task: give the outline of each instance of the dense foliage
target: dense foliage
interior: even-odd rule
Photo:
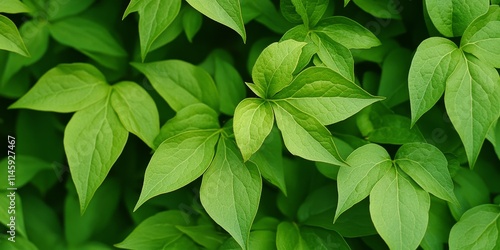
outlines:
[[[2,105],[0,124],[6,155],[0,162],[0,221],[4,226],[0,236],[0,249],[299,249],[499,249],[500,245],[500,13],[499,0],[279,0],[133,0],[129,1],[67,0],[0,0],[0,101]]]

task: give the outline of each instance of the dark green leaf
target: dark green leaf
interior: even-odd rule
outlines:
[[[396,1],[390,0],[352,0],[356,5],[366,12],[378,18],[389,19],[401,19],[400,12],[401,10],[396,9],[397,5],[394,3],[401,3]]]
[[[300,233],[300,230],[296,224],[291,222],[283,222],[278,225],[276,240],[276,246],[278,250],[303,250],[308,249],[307,245]]]
[[[9,154],[8,159],[7,157],[0,160],[0,166],[5,166],[6,170],[0,172],[0,189],[4,190],[15,187],[19,188],[29,183],[32,178],[40,172],[46,170],[50,170],[53,168],[52,164],[45,161],[36,157],[33,157],[29,155],[17,154],[13,155]],[[22,166],[15,169],[14,180],[15,186],[9,184],[9,180],[13,177],[9,177],[9,174],[6,167],[13,164],[8,164],[9,160],[13,160],[17,166]]]

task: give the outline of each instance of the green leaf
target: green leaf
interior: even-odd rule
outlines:
[[[395,156],[395,163],[418,184],[426,191],[442,199],[459,204],[453,192],[454,186],[448,168],[448,161],[442,152],[433,145],[425,143],[409,143],[400,147]]]
[[[499,230],[500,220],[500,206],[491,204],[485,204],[473,208],[467,211],[453,227],[450,234],[449,243],[450,249],[495,249],[500,247],[499,242],[500,228]]]
[[[300,231],[302,238],[306,244],[311,249],[325,250],[332,249],[349,250],[351,249],[347,243],[344,239],[338,232],[314,227],[302,227]]]
[[[349,49],[367,49],[373,47],[379,46],[381,44],[377,37],[367,29],[355,21],[346,17],[338,16],[326,18],[318,22],[318,23],[312,32],[319,32],[324,33],[333,40],[341,44]]]
[[[171,0],[167,1],[157,0],[131,0],[124,14],[123,18],[133,12],[138,12],[140,17],[139,22],[139,33],[141,49],[141,55],[143,62],[145,59],[147,54],[151,49],[151,47],[154,42],[168,27],[174,20],[179,13],[181,6],[181,0]]]
[[[15,24],[8,18],[0,14],[0,50],[5,50],[17,53],[24,56],[29,57],[30,55],[19,33]]]
[[[109,94],[107,98],[86,108],[75,113],[68,123],[64,132],[64,146],[72,178],[79,196],[81,213],[83,214],[97,189],[105,179],[112,166],[117,160],[124,148],[128,137],[128,133],[121,123],[117,115],[111,106]]]
[[[322,17],[327,9],[330,0],[292,0],[293,5],[294,5],[297,12],[302,19],[306,27],[314,27]]]
[[[239,0],[216,0],[210,3],[202,0],[187,0],[188,3],[194,8],[203,14],[211,19],[224,25],[232,29],[238,33],[242,38],[245,43],[246,40],[246,33],[242,16],[240,2]]]
[[[4,0],[0,1],[0,13],[10,13],[8,14],[23,13],[30,12],[30,9],[22,2],[18,0]]]
[[[490,1],[486,0],[425,0],[425,4],[427,8],[427,11],[434,25],[440,33],[448,37],[452,37],[461,36],[472,21],[476,18],[486,13],[489,7]]]
[[[299,24],[303,22],[301,17],[297,12],[295,5],[294,5],[292,0],[280,0],[280,9],[281,13],[288,22],[295,24]]]
[[[183,132],[194,130],[216,129],[220,128],[219,124],[218,115],[215,111],[206,105],[202,103],[197,103],[188,106],[178,111],[176,115],[171,119],[166,122],[162,127],[158,135],[155,140],[155,146],[160,145],[163,141],[167,139]]]
[[[50,6],[47,9],[47,14],[50,21],[53,21],[67,17],[74,16],[82,12],[90,7],[96,0],[81,0],[75,1],[75,0],[63,2],[56,0],[49,0],[46,6]]]
[[[234,115],[235,109],[239,102],[245,98],[246,92],[244,82],[236,69],[233,65],[231,56],[224,50],[214,50],[205,60],[200,66],[206,69],[213,77],[219,93],[220,103],[220,109],[223,114]]]
[[[293,78],[293,74],[297,66],[302,53],[302,49],[307,43],[299,42],[292,40],[286,40],[278,43],[274,43],[265,48],[257,59],[252,70],[252,76],[255,86],[252,90],[259,96],[263,98],[267,98],[271,97],[290,84]]]
[[[11,228],[13,225],[15,233],[19,233],[21,235],[26,237],[27,233],[25,225],[25,215],[23,209],[23,204],[21,196],[15,191],[8,191],[0,190],[0,223],[8,229],[3,232],[11,237],[12,235],[7,231],[11,231]],[[18,235],[16,235],[15,240],[17,240]],[[14,220],[11,220],[11,217],[14,217]],[[21,166],[20,164],[16,166]],[[8,170],[6,168],[5,172]],[[14,204],[11,202],[14,201]]]
[[[178,225],[176,228],[191,238],[195,242],[199,244],[208,249],[217,249],[221,245],[227,237],[223,233],[219,232],[211,225],[186,226],[182,226]]]
[[[110,88],[101,72],[93,66],[89,64],[77,63],[72,64],[61,64],[45,73],[31,89],[21,98],[8,108],[25,108],[46,111],[63,112],[63,113],[81,110],[103,99],[108,95]]]
[[[389,19],[395,19],[400,20],[401,18],[400,12],[403,11],[395,8],[401,3],[391,0],[353,0],[354,3],[360,8],[366,12],[378,18]]]
[[[426,141],[424,137],[416,125],[411,129],[411,122],[409,118],[400,115],[390,114],[376,117],[373,121],[372,120],[374,129],[369,132],[367,139],[372,142],[381,143],[394,144],[399,145],[407,143],[418,142],[424,142]]]
[[[151,148],[155,148],[154,141],[159,132],[159,117],[155,102],[147,92],[137,84],[133,82],[124,81],[114,85],[111,97],[111,104],[120,119],[121,122],[126,129],[140,138]]]
[[[279,11],[271,0],[241,0],[243,18],[245,22],[249,21],[252,19],[262,24],[271,30],[279,34],[283,34],[292,27],[292,24],[286,20],[286,19]]]
[[[498,158],[500,159],[500,122],[497,120],[492,126],[489,131],[487,135],[487,138],[493,145]]]
[[[426,233],[420,245],[424,249],[444,249],[443,246],[448,243],[449,234],[452,227],[456,222],[451,215],[450,210],[447,204],[443,201],[431,196],[431,205],[429,213],[429,221]]]
[[[391,249],[417,249],[425,234],[428,222],[428,214],[430,206],[430,198],[428,193],[423,190],[402,174],[396,168],[392,168],[374,187],[370,194],[370,213],[374,224],[377,231]]]
[[[212,219],[229,233],[243,249],[247,249],[249,240],[250,229],[258,209],[262,187],[262,180],[258,168],[252,163],[244,164],[240,153],[235,143],[227,139],[221,139],[217,147],[217,152],[209,168],[203,176],[200,192],[200,199],[203,206]]]
[[[425,39],[420,45],[419,45],[412,61],[408,77],[408,84],[410,99],[412,119],[412,127],[420,117],[437,103],[443,94],[447,81],[449,77],[455,69],[460,56],[457,46],[451,41],[447,39],[436,37]]]
[[[338,73],[348,80],[353,81],[355,80],[354,71],[354,60],[352,55],[349,49],[338,43],[323,33],[313,33],[312,38],[314,42],[318,47],[317,55],[323,64],[327,67]]]
[[[301,72],[293,81],[290,85],[277,94],[274,98],[283,100],[300,110],[304,111],[318,120],[321,124],[326,125],[335,123],[344,120],[353,115],[365,107],[381,99],[371,95],[354,83],[346,79],[338,73],[328,68],[322,67],[310,67]]]
[[[93,234],[103,229],[107,224],[112,223],[111,219],[116,212],[120,199],[120,185],[115,179],[109,179],[104,182],[100,188],[95,194],[86,211],[82,216],[79,212],[78,196],[70,194],[66,196],[64,203],[64,231],[66,240],[69,245],[80,245],[90,241]]]
[[[452,123],[456,129],[465,147],[470,167],[474,166],[487,133],[489,129],[498,118],[500,114],[500,82],[499,72],[487,64],[468,54],[463,54],[459,59],[457,67],[450,76],[446,86],[445,103],[448,114]]]
[[[341,167],[338,173],[337,177],[338,193],[339,195],[337,208],[335,214],[334,223],[341,214],[368,196],[377,182],[386,174],[393,165],[390,156],[384,148],[376,144],[368,144],[353,151],[346,160],[346,163],[351,167]]]
[[[278,226],[276,238],[276,246],[278,250],[301,250],[308,249],[306,243],[302,237],[300,233],[300,229],[298,227],[295,223],[283,221]]]
[[[127,52],[123,49],[121,45],[102,24],[86,18],[76,16],[74,17],[65,18],[53,23],[49,26],[52,37],[58,42],[62,44],[73,48],[95,60],[101,65],[111,69],[117,69],[119,65],[110,63],[108,58],[123,58],[127,56]]]
[[[213,109],[219,111],[219,102],[218,93],[214,82],[209,74],[201,68],[180,60],[167,60],[163,61],[142,64],[136,63],[132,63],[133,66],[146,75],[154,88],[167,102],[171,106],[173,110],[178,111],[185,107],[195,103],[205,103]]]
[[[405,48],[397,47],[387,54],[382,64],[382,70],[379,88],[378,89],[377,95],[386,97],[384,103],[389,107],[394,107],[409,100],[408,81],[408,73],[412,60],[413,52]]]
[[[163,141],[153,155],[147,167],[144,179],[144,182],[140,197],[133,211],[138,209],[144,202],[155,196],[176,190],[190,183],[202,175],[211,163],[215,153],[215,144],[217,143],[219,136],[218,130],[212,129],[207,129],[203,130],[193,130],[180,133]]]
[[[500,7],[497,5],[492,5],[486,14],[477,18],[468,26],[463,35],[460,44],[463,51],[470,53],[474,55],[483,61],[492,65],[497,68],[500,68]]]
[[[1,77],[0,86],[3,84],[7,84],[13,77],[17,73],[21,70],[23,66],[31,65],[39,60],[45,53],[47,49],[49,41],[49,36],[48,27],[47,23],[31,20],[22,24],[19,30],[21,36],[27,48],[31,55],[30,57],[26,57],[15,53],[9,53],[8,57],[6,61],[6,65],[3,74],[0,74]]]
[[[454,191],[455,195],[460,203],[459,205],[454,203],[448,203],[451,212],[455,220],[459,220],[464,213],[471,208],[479,205],[489,203],[491,198],[490,197],[488,187],[484,181],[476,172],[471,170],[467,168],[459,168],[456,174],[452,177],[454,182]]]
[[[194,9],[190,7],[186,7],[184,11],[182,13],[182,22],[185,33],[187,38],[189,42],[193,42],[193,39],[200,29],[202,25],[203,21],[202,15],[197,11]]]
[[[121,242],[114,245],[119,248],[152,250],[155,249],[167,249],[166,247],[179,239],[184,234],[178,230],[176,226],[185,226],[189,223],[185,220],[186,216],[183,212],[176,210],[170,210],[168,211],[160,212],[148,218],[142,222]]]
[[[247,98],[238,105],[235,112],[233,125],[236,142],[241,151],[244,161],[247,161],[261,146],[264,141],[271,131],[274,123],[274,118],[273,111],[269,102],[261,99],[253,98]]]
[[[0,160],[0,166],[5,166],[6,170],[1,172],[0,173],[0,189],[4,190],[15,187],[19,188],[30,182],[31,179],[40,172],[46,170],[50,170],[53,168],[52,164],[33,156],[20,154],[19,153],[14,155],[9,154],[9,156],[4,158]],[[9,182],[11,178],[7,168],[7,167],[11,165],[18,166],[22,166],[15,169],[15,181],[14,179],[15,186],[10,185]],[[12,160],[16,164],[9,164],[7,163]]]
[[[285,146],[292,154],[312,161],[318,161],[343,166],[345,165],[338,152],[330,132],[315,118],[308,114],[303,112],[292,105],[285,101],[276,101],[272,104],[278,127],[282,133]]]
[[[9,235],[2,234],[2,236],[0,236],[0,247],[1,249],[10,250],[38,250],[37,246],[24,237],[16,236],[15,241],[16,242],[12,242],[8,240]]]
[[[260,149],[251,156],[250,161],[254,163],[259,169],[263,177],[272,184],[279,188],[283,193],[283,194],[287,195],[286,182],[285,184],[284,168],[282,150],[282,142],[281,137],[277,128],[273,126],[273,128],[267,137],[264,141]]]

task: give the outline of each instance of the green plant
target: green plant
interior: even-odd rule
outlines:
[[[134,0],[122,2],[87,0],[0,0],[0,5],[0,47],[0,101],[9,109],[2,111],[0,123],[9,155],[1,161],[0,182],[0,222],[7,227],[0,240],[1,249],[177,249],[484,249],[500,248],[500,122],[500,9],[498,1],[478,0],[471,1],[327,0]]]

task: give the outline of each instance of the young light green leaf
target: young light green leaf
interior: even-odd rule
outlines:
[[[400,147],[395,156],[395,163],[418,184],[426,191],[442,199],[459,204],[453,191],[454,187],[448,168],[448,161],[442,152],[433,145],[425,143],[409,143]]]
[[[345,165],[338,152],[332,137],[330,131],[323,126],[316,118],[298,109],[286,101],[275,101],[272,105],[278,127],[281,131],[286,148],[293,154],[308,160],[317,161],[343,166]]]
[[[240,0],[215,0],[210,3],[202,0],[187,0],[188,3],[194,8],[203,14],[211,19],[224,25],[232,29],[238,33],[242,38],[245,43],[246,40],[246,33],[241,11]]]
[[[167,102],[171,106],[173,110],[177,111],[192,104],[199,103],[204,103],[213,109],[219,111],[219,104],[218,93],[214,82],[210,75],[203,69],[186,62],[178,60],[166,60],[162,61],[142,64],[136,63],[132,63],[133,66],[146,75],[154,88]]]
[[[100,64],[111,69],[115,69],[119,66],[108,63],[108,57],[117,58],[121,58],[126,57],[127,53],[122,47],[120,43],[111,34],[104,26],[92,20],[85,18],[76,16],[74,17],[65,18],[50,24],[50,33],[56,41],[64,45],[71,47],[96,60]]]
[[[346,160],[346,162],[350,167],[341,167],[337,176],[338,196],[338,203],[335,214],[334,223],[342,213],[368,196],[377,182],[387,173],[392,166],[392,161],[386,150],[382,147],[376,144],[368,144],[353,151]]]
[[[448,37],[452,37],[461,36],[469,25],[474,19],[487,12],[491,1],[487,0],[425,0],[425,6],[427,7],[427,11],[432,22],[438,31],[442,34]]]
[[[142,140],[151,148],[155,149],[154,141],[159,132],[159,117],[155,102],[147,92],[137,84],[133,82],[123,81],[112,86],[113,90],[111,96],[111,104],[113,108],[118,115],[123,126],[130,132],[138,136]]]
[[[463,51],[470,53],[481,59],[483,61],[492,65],[497,68],[500,68],[500,7],[497,5],[492,5],[486,14],[476,19],[468,26],[463,35],[460,43]]]
[[[316,118],[321,124],[326,125],[335,123],[343,120],[353,115],[365,107],[381,99],[371,95],[354,83],[346,79],[338,73],[326,67],[310,67],[301,72],[293,81],[289,86],[284,89],[273,98],[277,99],[281,99],[300,110],[304,110],[310,115]]]
[[[23,66],[27,66],[32,64],[38,61],[45,53],[47,49],[49,41],[49,36],[48,27],[47,23],[41,22],[34,20],[30,20],[22,24],[19,30],[21,36],[27,48],[31,55],[32,56],[28,57],[22,56],[16,53],[9,53],[3,73],[3,76],[1,73],[0,87],[3,84],[7,84],[12,77],[21,70]]]
[[[24,56],[29,57],[30,55],[23,41],[15,24],[8,18],[0,14],[0,50],[5,50],[17,53]]]
[[[264,97],[271,97],[288,85],[289,85],[293,78],[293,74],[297,66],[302,53],[302,49],[307,43],[299,42],[292,40],[287,40],[277,43],[273,43],[263,50],[255,63],[252,72],[252,78],[257,88],[253,91],[258,91],[257,95]]]
[[[327,9],[330,0],[292,0],[293,5],[294,5],[297,12],[302,19],[306,27],[314,27],[322,17]]]
[[[235,138],[238,146],[241,151],[244,161],[247,161],[261,146],[264,141],[271,131],[274,123],[274,115],[270,103],[264,100],[256,98],[247,98],[241,102],[236,108],[235,112],[233,125]]]
[[[423,190],[406,177],[399,173],[397,169],[391,168],[377,184],[373,188],[370,194],[370,211],[371,217],[377,231],[391,249],[417,249],[425,234],[428,222],[428,214],[430,206],[430,198],[428,193]]]
[[[218,144],[217,149],[217,153],[212,163],[209,168],[203,176],[200,192],[200,199],[203,206],[212,219],[229,233],[243,249],[248,249],[248,245],[251,226],[258,210],[262,187],[262,180],[258,168],[251,162],[245,164],[237,147],[233,141],[226,139],[221,139]]]
[[[408,84],[411,108],[412,126],[426,112],[435,105],[437,101],[441,98],[445,89],[447,79],[455,69],[458,60],[460,55],[456,45],[451,41],[447,39],[437,37],[433,37],[425,40],[419,45],[412,61],[408,77]]]
[[[338,43],[323,33],[312,33],[311,37],[314,42],[318,48],[317,54],[322,63],[327,67],[342,75],[342,76],[348,80],[353,81],[355,80],[354,71],[354,60],[352,55],[349,49]]]
[[[205,130],[197,130],[187,131],[167,139],[161,143],[153,155],[147,167],[144,179],[144,182],[140,197],[134,209],[135,211],[145,202],[153,197],[176,190],[190,183],[202,175],[211,163],[215,153],[215,146],[219,137],[218,131],[214,129],[207,129]]]
[[[401,6],[398,10],[396,3],[400,4],[401,3],[390,0],[353,0],[354,3],[360,8],[366,12],[378,18],[389,19],[395,19],[400,20],[401,18],[400,12]]]
[[[465,147],[470,167],[473,167],[478,156],[484,140],[489,129],[498,118],[500,114],[500,97],[500,80],[499,73],[495,69],[471,55],[467,54],[463,54],[458,62],[457,67],[449,77],[446,87],[445,102],[447,112],[453,125],[456,129]]]
[[[259,169],[263,177],[272,184],[279,188],[283,193],[283,194],[287,195],[286,183],[285,181],[283,160],[282,151],[282,141],[280,136],[279,131],[275,126],[273,128],[267,137],[264,141],[260,149],[251,156],[250,161],[254,163]]]
[[[181,6],[181,0],[171,0],[167,1],[159,0],[131,0],[124,14],[123,18],[133,12],[138,12],[140,17],[139,22],[139,31],[141,50],[141,55],[143,62],[153,43],[167,28],[174,20],[179,13]]]
[[[499,227],[500,223],[500,205],[485,204],[483,205],[477,206],[467,211],[453,227],[450,233],[449,243],[450,249],[496,249],[500,247],[499,243],[500,231]]]
[[[193,130],[218,129],[220,128],[218,117],[218,114],[213,109],[202,103],[197,103],[188,106],[178,111],[176,115],[165,123],[162,127],[158,135],[155,140],[155,145],[158,146],[165,140],[180,133]]]
[[[278,250],[304,250],[308,248],[304,240],[301,235],[300,229],[295,223],[291,222],[284,221],[279,224],[277,229],[276,240],[276,246]]]
[[[50,70],[42,76],[34,86],[21,98],[9,107],[12,108],[26,108],[45,111],[64,112],[72,112],[81,110],[105,98],[109,94],[110,87],[106,82],[105,78],[100,71],[90,64],[75,63],[73,64],[61,64]]]
[[[114,245],[119,248],[132,249],[163,249],[183,235],[184,234],[175,227],[178,226],[187,226],[186,215],[180,211],[176,210],[170,210],[168,211],[160,212],[144,220],[121,242]]]
[[[12,14],[21,13],[30,12],[30,9],[22,2],[18,0],[4,0],[0,1],[0,13],[7,13]]]
[[[373,47],[379,46],[381,44],[377,37],[367,29],[355,21],[346,17],[338,16],[326,18],[318,22],[316,26],[313,31],[318,32],[324,33],[328,36],[333,40],[341,44],[349,49],[367,49]]]
[[[200,29],[202,25],[203,21],[202,15],[197,11],[194,9],[190,7],[186,7],[182,13],[182,24],[187,38],[189,42],[192,42],[193,37],[197,34]]]
[[[64,146],[72,178],[79,196],[81,213],[83,214],[97,189],[105,179],[112,166],[120,155],[126,143],[128,137],[128,133],[121,123],[117,115],[110,104],[108,97],[86,108],[75,113],[67,125],[64,134]]]

